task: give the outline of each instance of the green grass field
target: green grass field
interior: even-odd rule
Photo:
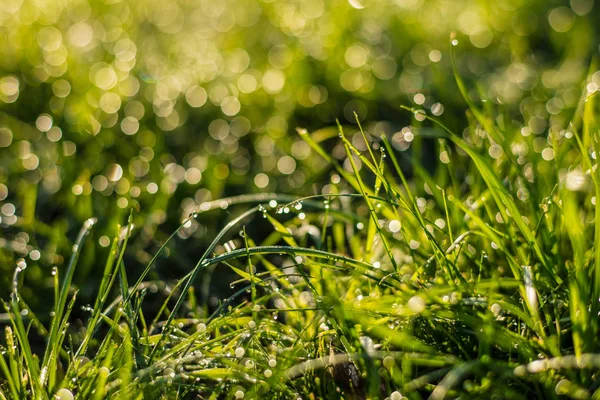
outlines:
[[[405,0],[400,2],[334,1],[76,1],[62,3],[0,0],[0,151],[0,325],[0,399],[416,399],[600,399],[600,215],[595,202],[600,196],[598,99],[599,11],[592,0],[553,1],[503,0],[498,2]]]

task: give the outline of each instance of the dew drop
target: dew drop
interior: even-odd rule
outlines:
[[[390,369],[395,365],[395,360],[394,358],[390,356],[386,356],[383,360],[383,364],[385,368]]]
[[[25,260],[22,258],[17,261],[17,269],[19,269],[19,273],[21,271],[23,271],[27,268],[27,264]]]
[[[408,308],[415,313],[419,313],[423,311],[424,310],[426,305],[425,301],[422,297],[418,296],[412,296],[407,303]]]
[[[55,394],[54,397],[59,400],[72,400],[74,399],[74,395],[73,394],[70,390],[66,388],[61,388],[63,389],[59,389]]]
[[[239,358],[243,357],[245,353],[245,349],[241,347],[237,347],[239,348],[236,348],[234,353],[237,358]]]

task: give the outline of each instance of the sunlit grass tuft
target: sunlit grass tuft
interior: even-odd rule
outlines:
[[[77,294],[71,283],[85,237],[95,222],[90,219],[81,230],[63,279],[53,273],[55,300],[49,328],[45,326],[19,293],[19,281],[27,272],[24,260],[16,267],[11,300],[4,304],[10,324],[4,332],[7,345],[0,358],[1,398],[194,398],[246,398],[301,399],[550,398],[562,395],[574,398],[600,398],[598,319],[600,286],[600,233],[595,202],[600,193],[596,156],[595,96],[582,98],[581,111],[563,132],[551,130],[541,151],[533,151],[535,137],[521,135],[519,122],[501,125],[489,109],[470,109],[476,120],[460,135],[421,110],[407,109],[416,115],[410,130],[416,144],[435,139],[440,162],[433,168],[413,162],[411,172],[402,168],[411,154],[397,151],[389,138],[358,128],[365,145],[349,140],[340,124],[338,138],[297,130],[310,147],[329,162],[337,177],[327,193],[303,197],[275,194],[244,195],[205,203],[178,228],[207,213],[227,209],[235,213],[185,276],[172,283],[147,280],[158,259],[164,256],[177,231],[165,241],[140,275],[130,276],[123,261],[133,224],[116,228],[95,303],[87,308],[89,315],[82,320],[70,318]],[[238,276],[231,283],[231,295],[209,306],[198,301],[203,289],[199,276],[220,280],[226,270]],[[348,161],[342,165],[329,155],[323,140],[341,140]],[[252,237],[245,228],[250,224],[263,224],[269,231],[260,238]],[[30,344],[34,336],[46,338],[44,352],[37,354]],[[147,307],[148,299],[163,306]],[[462,94],[468,96],[457,74]]]

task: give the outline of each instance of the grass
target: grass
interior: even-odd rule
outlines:
[[[471,126],[459,134],[420,109],[406,109],[414,115],[411,133],[414,147],[434,139],[441,159],[436,168],[428,168],[418,160],[396,150],[389,138],[359,128],[361,146],[338,124],[339,137],[298,129],[301,138],[330,164],[334,174],[328,194],[301,197],[278,194],[243,195],[204,203],[178,229],[214,210],[229,209],[235,215],[216,236],[189,272],[173,283],[148,280],[158,259],[163,256],[177,232],[166,240],[139,277],[126,270],[127,242],[135,230],[131,221],[116,228],[94,304],[86,307],[87,318],[70,318],[78,294],[72,283],[84,242],[95,221],[87,220],[77,237],[64,276],[53,270],[54,307],[48,327],[19,293],[19,284],[27,272],[25,260],[19,261],[13,279],[13,295],[4,305],[10,324],[4,331],[6,343],[0,358],[0,396],[7,399],[195,398],[351,399],[538,398],[600,399],[598,319],[600,288],[600,214],[594,203],[600,195],[600,182],[596,165],[596,98],[585,92],[566,130],[551,129],[547,137],[521,134],[522,124],[491,108],[480,109],[468,99]],[[198,276],[220,279],[226,269],[239,277],[231,283],[232,295],[209,306],[199,300]],[[349,161],[343,165],[329,155],[327,140],[340,140]],[[259,243],[245,231],[248,224],[264,224],[270,232]],[[41,352],[31,344],[43,337],[45,346]],[[461,92],[468,100],[465,84],[455,75]],[[402,166],[412,164],[411,179]]]

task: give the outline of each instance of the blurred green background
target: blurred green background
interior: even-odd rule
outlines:
[[[0,296],[7,298],[16,260],[24,257],[29,264],[22,293],[32,306],[50,303],[40,293],[50,288],[51,267],[64,265],[77,232],[86,218],[97,217],[99,222],[87,243],[75,278],[84,299],[92,297],[117,225],[126,223],[130,208],[134,208],[135,231],[125,263],[134,276],[185,217],[207,201],[242,193],[277,192],[307,195],[331,191],[331,168],[299,138],[294,128],[320,129],[333,126],[339,118],[351,138],[356,132],[355,112],[371,135],[388,135],[409,169],[414,156],[435,169],[437,141],[425,141],[413,152],[417,140],[409,126],[421,123],[399,108],[400,104],[422,107],[461,133],[467,123],[466,107],[455,84],[449,52],[451,31],[456,33],[456,64],[474,100],[495,108],[498,124],[519,125],[522,136],[538,135],[542,142],[531,151],[542,152],[547,132],[564,129],[580,97],[583,82],[599,52],[600,13],[593,0],[549,1],[521,0],[476,1],[444,0],[405,0],[389,1],[339,0],[259,1],[251,0],[99,1],[0,0]],[[180,277],[192,267],[205,246],[235,210],[213,211],[182,230],[159,263],[154,278]],[[333,139],[330,152],[343,162],[347,154]],[[591,93],[599,89],[600,75],[597,71],[585,88]],[[261,235],[259,223],[250,229]]]

